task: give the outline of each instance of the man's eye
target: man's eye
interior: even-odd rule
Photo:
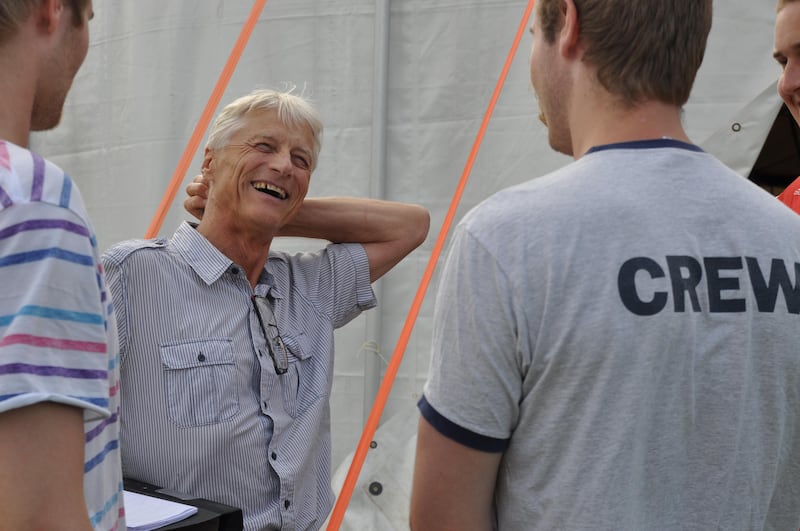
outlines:
[[[310,165],[306,158],[301,156],[295,156],[294,159],[297,166],[303,169],[307,169],[311,166]]]
[[[266,153],[274,151],[273,150],[273,148],[271,144],[261,142],[253,145],[254,148],[258,150]]]

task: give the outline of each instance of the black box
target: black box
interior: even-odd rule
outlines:
[[[243,531],[243,518],[241,509],[205,499],[185,499],[164,493],[162,488],[154,485],[129,478],[124,478],[124,489],[128,491],[198,507],[198,512],[190,517],[178,522],[159,528],[158,531],[167,530],[196,531]]]

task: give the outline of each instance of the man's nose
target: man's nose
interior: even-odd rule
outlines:
[[[786,65],[779,81],[779,88],[782,94],[790,95],[800,90],[800,59],[795,59],[789,61]]]
[[[290,169],[292,164],[291,159],[291,155],[289,151],[284,149],[280,149],[271,154],[270,159],[270,167],[273,169],[282,173],[286,172]]]

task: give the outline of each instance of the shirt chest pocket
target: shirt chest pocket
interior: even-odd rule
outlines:
[[[289,369],[286,374],[281,377],[281,386],[283,403],[287,412],[292,418],[296,418],[317,404],[325,394],[324,390],[328,388],[328,372],[332,371],[332,367],[327,367],[321,363],[325,360],[312,355],[313,350],[308,337],[301,332],[293,332],[289,331],[283,338],[288,351]]]
[[[160,350],[162,360],[167,412],[171,421],[182,427],[200,426],[218,423],[233,418],[239,410],[239,395],[235,383],[236,375],[232,342],[228,338],[195,340],[174,343],[162,344]]]

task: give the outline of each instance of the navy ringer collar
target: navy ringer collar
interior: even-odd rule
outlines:
[[[653,139],[615,143],[596,146],[589,149],[585,154],[603,151],[619,149],[642,149],[665,148],[676,148],[699,152],[704,152],[699,146],[682,141],[670,138],[662,138],[658,139]]]

